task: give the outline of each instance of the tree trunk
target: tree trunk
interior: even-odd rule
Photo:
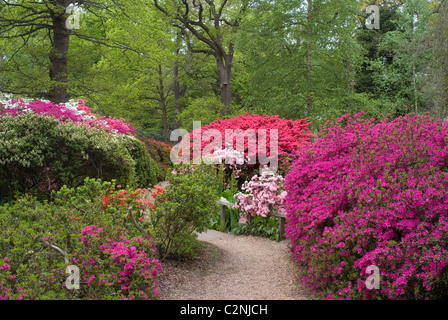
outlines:
[[[418,114],[418,91],[417,86],[416,71],[416,67],[415,54],[413,53],[412,61],[413,75],[414,96],[414,103],[415,113]]]
[[[174,63],[173,70],[173,80],[174,102],[174,108],[175,112],[174,123],[174,129],[176,129],[180,127],[180,123],[178,121],[178,116],[182,111],[182,100],[181,100],[185,94],[186,90],[186,86],[184,84],[180,84],[179,79],[179,66],[178,61],[177,59]]]
[[[308,91],[307,94],[307,117],[311,117],[313,110],[313,101],[312,92],[313,88],[312,81],[312,55],[311,44],[309,41],[307,44],[306,69],[306,74]]]
[[[169,140],[168,115],[167,117],[167,104],[166,100],[164,84],[163,83],[163,78],[162,67],[159,63],[158,69],[159,79],[159,92],[160,106],[162,111],[163,133],[164,141],[166,144]]]
[[[313,99],[312,94],[313,90],[312,77],[312,47],[311,43],[312,37],[312,24],[311,26],[312,18],[311,16],[313,8],[312,5],[312,0],[308,0],[307,11],[307,31],[306,54],[306,68],[307,90],[307,117],[311,117],[313,110]]]
[[[223,54],[219,52],[216,52],[215,56],[217,63],[217,68],[218,72],[219,82],[221,93],[221,101],[224,106],[221,112],[221,116],[230,115],[230,109],[229,107],[231,103],[231,75],[233,56],[233,48],[229,50],[229,54]]]
[[[67,67],[67,55],[69,48],[69,43],[70,31],[66,27],[66,18],[62,12],[62,14],[53,12],[52,16],[53,24],[53,35],[52,48],[49,56],[50,64],[50,79],[53,83],[48,95],[50,101],[57,103],[62,103],[68,101],[67,86],[67,76],[68,72]]]

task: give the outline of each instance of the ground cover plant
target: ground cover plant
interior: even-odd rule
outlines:
[[[317,295],[324,298],[379,299],[438,299],[447,297],[448,277],[448,197],[446,192],[448,181],[448,125],[423,115],[407,116],[379,121],[363,118],[362,113],[354,116],[345,115],[323,128],[316,141],[307,145],[298,152],[298,156],[286,178],[285,187],[287,194],[285,201],[287,212],[287,236],[291,241],[291,249],[295,259],[305,266],[307,273],[302,278],[302,282],[315,290]],[[366,270],[371,265],[378,266],[380,273],[380,288],[367,288],[366,280],[370,274]]]

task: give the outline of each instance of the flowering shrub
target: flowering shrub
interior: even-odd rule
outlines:
[[[240,180],[243,181],[251,178],[260,165],[267,164],[263,162],[273,157],[277,157],[280,165],[285,157],[293,151],[302,147],[310,139],[312,134],[308,127],[309,123],[306,119],[293,121],[274,116],[250,114],[244,114],[233,118],[227,119],[219,119],[198,129],[193,130],[190,134],[192,155],[194,157],[195,151],[194,138],[196,134],[200,133],[202,137],[200,144],[200,151],[202,156],[208,156],[213,154],[217,150],[229,148],[238,151],[238,141],[242,141],[244,157],[244,160],[249,164],[242,167]],[[271,150],[271,138],[273,134],[273,130],[278,130],[278,150]],[[221,135],[222,141],[215,141],[216,137],[214,135],[217,131]],[[248,134],[251,138],[247,138]]]
[[[198,245],[197,237],[197,233],[205,231],[208,227],[214,214],[218,211],[217,197],[216,187],[218,183],[216,172],[212,166],[202,164],[194,166],[184,165],[175,166],[173,171],[167,173],[167,180],[169,184],[165,191],[160,188],[156,188],[152,195],[154,199],[155,208],[150,208],[148,222],[156,244],[157,250],[159,252],[162,262],[166,257],[189,258],[195,255],[195,250]]]
[[[113,183],[86,178],[84,185],[75,189],[64,187],[59,192],[54,192],[52,200],[41,203],[28,196],[19,199],[11,204],[0,207],[0,292],[1,299],[156,299],[160,293],[156,283],[156,278],[161,268],[153,241],[146,230],[147,222],[131,219],[140,214],[141,209],[118,205],[110,205],[104,211],[102,199],[116,189]],[[80,277],[80,289],[67,289],[66,282],[68,276],[65,272],[68,265],[79,267]],[[136,190],[128,190],[131,195]]]
[[[150,208],[155,208],[155,206],[152,202],[148,200],[144,200],[143,197],[146,194],[147,190],[146,188],[139,188],[134,191],[122,190],[118,191],[110,190],[108,194],[102,196],[103,207],[105,211],[111,206],[122,206],[126,208],[134,207],[143,210]],[[138,216],[139,220],[143,220],[141,216]],[[122,186],[118,185],[117,187],[118,189]]]
[[[113,299],[115,294],[115,299],[139,299],[146,300],[156,298],[160,295],[158,287],[154,280],[162,269],[158,260],[154,259],[155,251],[153,245],[152,238],[139,236],[127,240],[126,230],[115,227],[119,232],[112,240],[109,235],[105,235],[103,228],[90,225],[82,230],[80,239],[84,245],[83,249],[74,253],[71,261],[72,265],[81,266],[80,282],[88,285],[82,286],[77,294],[88,299]]]
[[[234,149],[230,146],[226,146],[226,148],[220,149],[215,150],[208,160],[212,164],[222,164],[226,165],[229,169],[231,171],[238,177],[241,170],[241,166],[245,164],[248,161],[245,161],[244,154]]]
[[[53,116],[61,121],[70,120],[78,124],[84,124],[93,128],[97,128],[117,134],[121,134],[125,135],[135,133],[136,129],[132,127],[123,119],[118,119],[111,117],[101,116],[93,113],[85,104],[85,100],[79,99],[77,102],[71,101],[67,103],[60,104],[56,104],[50,101],[23,99],[12,99],[8,100],[0,100],[0,115],[7,115],[9,114],[15,116],[28,112],[49,116]]]
[[[327,125],[314,143],[309,144],[301,150],[285,181],[287,218],[286,234],[291,241],[291,248],[295,258],[307,267],[307,272],[302,279],[303,283],[311,287],[324,298],[391,299],[419,299],[446,298],[448,289],[448,197],[446,191],[448,184],[448,125],[434,121],[426,116],[406,116],[391,120],[384,120],[377,123],[374,119],[363,119],[360,114],[351,117],[347,115]],[[367,269],[372,264],[380,269],[380,289],[370,289],[366,287]]]
[[[33,113],[25,113],[15,117],[8,115],[0,117],[0,198],[5,201],[13,197],[15,192],[32,192],[47,197],[52,190],[56,190],[64,185],[75,186],[81,184],[86,177],[100,178],[106,180],[116,179],[120,184],[136,184],[142,186],[151,186],[157,182],[157,169],[153,161],[145,151],[143,143],[129,136],[119,136],[103,130],[93,129],[85,125],[78,125],[69,120],[62,122],[55,118]]]
[[[130,184],[136,181],[136,163],[130,152],[132,148],[129,141],[120,137],[116,137],[102,130],[92,130],[83,125],[77,125],[71,121],[61,122],[54,118],[33,113],[26,113],[20,116],[14,117],[9,115],[0,117],[0,197],[6,199],[13,196],[15,192],[34,192],[47,196],[50,192],[63,186],[76,186],[82,183],[85,177],[93,177],[108,180],[116,179],[120,184]]]
[[[286,195],[286,191],[283,190],[284,178],[280,175],[275,174],[270,171],[265,171],[258,175],[254,175],[251,180],[244,183],[242,187],[242,192],[235,194],[235,203],[233,207],[241,210],[241,216],[240,223],[246,223],[248,217],[254,217],[258,215],[266,218],[270,212],[275,211],[282,213],[286,212],[283,204],[283,200]]]
[[[230,147],[235,148],[236,144],[237,138],[243,136],[244,131],[252,129],[259,133],[258,130],[262,129],[266,129],[266,155],[270,156],[270,137],[269,130],[278,129],[278,155],[288,154],[304,145],[311,138],[311,133],[308,128],[309,123],[306,119],[293,121],[274,116],[251,114],[244,114],[233,118],[227,119],[219,119],[207,125],[200,128],[202,134],[209,129],[216,129],[222,134],[222,148],[226,148],[226,138],[234,136],[229,140],[234,143]],[[251,150],[249,141],[245,138],[244,147],[244,153],[246,157],[255,157],[259,146],[257,145]],[[201,152],[209,143],[208,136],[203,136],[201,146]],[[229,131],[226,135],[226,130],[238,130],[242,130],[239,132],[234,132],[230,136]],[[193,138],[194,131],[189,134]]]

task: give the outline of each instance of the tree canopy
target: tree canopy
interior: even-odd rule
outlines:
[[[45,98],[54,102],[63,102],[73,99],[85,99],[90,107],[100,114],[129,118],[141,135],[168,142],[171,130],[181,127],[191,130],[193,120],[201,121],[203,125],[220,118],[232,117],[244,113],[270,114],[291,119],[309,118],[313,131],[330,118],[361,111],[377,118],[387,115],[398,116],[407,113],[429,113],[437,118],[447,117],[448,86],[446,40],[447,1],[417,0],[378,0],[371,2],[360,0],[155,0],[97,0],[93,1],[43,0],[1,0],[0,5],[0,91],[19,97]],[[379,28],[370,28],[365,24],[371,14],[365,8],[374,4],[379,10]]]

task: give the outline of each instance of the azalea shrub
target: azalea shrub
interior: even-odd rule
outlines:
[[[59,192],[53,192],[51,201],[40,202],[28,195],[24,196],[10,204],[0,206],[0,294],[0,299],[36,299],[40,300],[87,299],[157,299],[160,293],[156,280],[161,267],[152,238],[147,231],[148,226],[142,217],[147,206],[138,209],[135,204],[142,200],[142,194],[139,190],[122,190],[112,182],[105,182],[87,178],[82,186],[75,188],[63,187]],[[68,265],[79,269],[79,288],[71,288],[66,285],[76,283],[68,279],[70,274],[66,273]],[[105,208],[103,196],[108,196],[125,199],[124,203],[112,201]],[[130,195],[129,200],[121,196],[124,191]]]
[[[128,185],[153,186],[157,181],[158,172],[155,163],[147,154],[143,143],[131,136],[123,135],[116,135],[102,129],[94,128],[68,120],[62,122],[53,117],[28,112],[17,116],[5,115],[0,118],[0,197],[3,201],[13,198],[16,193],[30,192],[46,198],[52,190],[56,190],[65,185],[74,187],[80,185],[86,177],[100,178],[105,181],[115,179],[119,184]]]
[[[274,165],[277,160],[280,167],[284,166],[284,162],[293,151],[299,149],[311,139],[312,135],[308,127],[310,123],[306,119],[294,120],[285,119],[275,115],[275,116],[251,114],[244,114],[233,118],[225,119],[219,119],[214,122],[192,131],[189,136],[190,140],[191,156],[193,159],[200,150],[201,157],[208,157],[218,150],[231,149],[242,153],[244,162],[241,166],[239,177],[239,186],[258,172],[260,165]],[[200,134],[203,137],[198,141],[194,138]],[[275,138],[277,138],[277,144],[275,144]],[[195,147],[195,142],[199,143]],[[274,134],[277,129],[277,135]]]
[[[50,101],[43,100],[23,99],[9,99],[7,100],[0,100],[0,115],[5,115],[18,116],[27,113],[32,113],[54,117],[62,121],[70,120],[78,124],[83,124],[93,128],[97,128],[103,130],[119,135],[127,135],[136,133],[136,128],[132,127],[125,119],[118,119],[113,117],[101,116],[92,112],[90,108],[85,105],[86,101],[81,99],[65,103],[57,104]]]
[[[167,180],[169,183],[165,190],[155,190],[154,199],[154,208],[150,208],[148,219],[155,242],[162,261],[166,258],[187,259],[194,257],[199,246],[196,233],[206,231],[210,224],[214,214],[218,211],[218,195],[216,191],[216,187],[218,181],[214,166],[203,164],[200,165],[175,165],[173,170],[167,173]]]
[[[15,118],[9,115],[0,117],[0,195],[2,199],[11,198],[17,192],[23,193],[32,192],[46,195],[64,185],[73,186],[80,185],[86,177],[95,177],[107,180],[115,179],[122,184],[131,184],[135,179],[135,163],[128,151],[126,145],[127,141],[121,138],[112,136],[105,131],[92,129],[86,126],[76,124],[70,121],[60,123],[56,118],[32,113],[26,113]]]
[[[394,119],[377,120],[364,118],[362,113],[354,116],[347,115],[327,124],[322,130],[317,139],[299,151],[285,182],[287,219],[286,235],[291,240],[291,249],[295,259],[306,266],[306,273],[302,278],[302,283],[312,288],[321,298],[336,299],[437,299],[447,298],[448,288],[448,173],[448,125],[422,115],[412,116],[408,115]],[[371,265],[379,269],[379,288],[368,286]]]

